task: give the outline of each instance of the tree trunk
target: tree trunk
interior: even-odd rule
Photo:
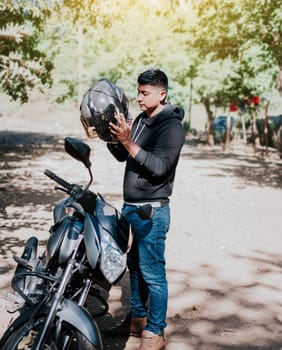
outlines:
[[[281,125],[278,131],[277,136],[277,148],[280,159],[282,159],[282,125]]]
[[[226,128],[225,143],[224,150],[228,150],[230,147],[231,135],[230,137],[231,133],[231,117],[229,112],[227,115]]]
[[[190,132],[191,129],[191,118],[192,104],[192,100],[193,84],[193,79],[191,76],[190,81],[190,92],[189,101],[188,118],[188,126]]]
[[[256,151],[256,146],[258,138],[258,131],[256,123],[256,113],[254,112],[250,112],[252,120],[252,141],[254,152]]]
[[[269,142],[268,144],[269,138],[268,136],[269,132],[269,126],[268,128],[269,123],[268,112],[269,104],[270,102],[268,101],[265,107],[264,123],[263,128],[263,132],[264,144],[266,152],[266,156],[268,154],[268,150]]]
[[[247,143],[246,130],[245,115],[242,113],[240,113],[241,123],[242,124],[243,138],[245,144]]]
[[[213,113],[210,108],[210,102],[209,98],[205,98],[203,102],[208,116],[208,145],[213,146],[214,146],[214,137],[213,120]]]

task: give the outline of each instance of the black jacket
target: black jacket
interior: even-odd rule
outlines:
[[[181,108],[170,105],[166,105],[160,113],[153,117],[148,118],[144,111],[134,120],[131,132],[132,138],[141,148],[134,160],[121,144],[107,144],[110,151],[118,161],[127,161],[125,171],[123,187],[124,200],[130,202],[157,201],[161,199],[167,199],[172,193],[175,172],[181,149],[185,140],[185,132],[182,123],[185,111]]]

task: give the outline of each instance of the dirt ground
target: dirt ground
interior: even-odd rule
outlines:
[[[171,205],[172,221],[167,240],[167,272],[169,287],[168,327],[166,328],[167,350],[282,350],[282,232],[281,228],[282,190],[282,162],[272,149],[267,156],[262,156],[260,152],[254,153],[252,148],[246,148],[237,141],[227,153],[219,147],[209,148],[187,139],[180,158]],[[71,182],[87,183],[88,175],[84,166],[68,156],[63,149],[64,136],[75,136],[86,140],[78,121],[62,110],[46,119],[38,108],[36,117],[30,106],[31,113],[26,109],[21,112],[1,111],[0,116],[0,192],[1,196],[0,209],[1,244],[0,249],[0,336],[4,331],[15,308],[15,296],[10,288],[10,280],[15,268],[13,254],[20,254],[26,239],[35,234],[40,240],[42,251],[52,220],[52,207],[63,195],[54,191],[54,185],[43,173],[46,167]],[[116,162],[107,151],[105,144],[98,140],[88,141],[91,147],[94,176],[93,191],[102,193],[109,201],[120,209],[122,202],[121,196],[123,165]],[[128,277],[126,274],[121,282],[112,288],[109,294],[110,311],[105,319],[98,321],[105,325],[121,320],[128,310]],[[137,348],[138,339],[105,340],[105,349],[122,350],[133,350]]]

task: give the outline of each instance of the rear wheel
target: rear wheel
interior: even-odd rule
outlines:
[[[79,331],[72,326],[66,323],[62,323],[60,331],[58,334],[58,328],[54,326],[49,333],[49,336],[48,336],[40,350],[99,350],[93,344],[89,342],[87,338],[82,335]],[[45,321],[45,318],[38,318],[23,324],[13,332],[1,347],[2,350],[30,350],[34,344],[37,336],[39,332]]]

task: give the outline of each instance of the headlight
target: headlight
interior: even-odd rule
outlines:
[[[124,271],[126,267],[126,254],[124,254],[110,234],[103,229],[103,233],[100,239],[101,249],[100,264],[100,268],[103,274],[109,283],[114,283],[121,275]]]

